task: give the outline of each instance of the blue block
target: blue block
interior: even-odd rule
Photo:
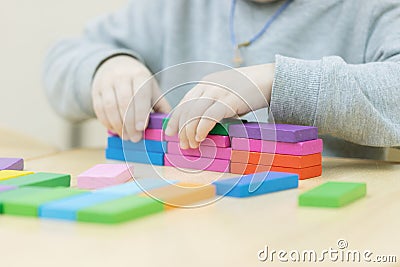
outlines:
[[[53,218],[67,220],[76,220],[78,211],[88,207],[122,198],[127,196],[139,194],[143,192],[142,188],[145,190],[150,190],[155,188],[167,186],[176,182],[173,181],[166,181],[160,178],[143,178],[138,181],[140,188],[136,182],[131,182],[111,187],[98,190],[93,192],[66,198],[60,200],[49,202],[39,207],[39,217],[48,218]]]
[[[123,148],[126,150],[144,151],[151,152],[163,153],[167,153],[167,142],[163,142],[151,140],[141,140],[140,142],[136,143],[129,141],[123,140],[119,137],[111,136],[112,137],[108,137],[108,148],[118,149],[122,149]]]
[[[247,175],[239,177],[217,181],[213,183],[217,189],[217,195],[222,195],[241,198],[255,196],[284,190],[288,189],[297,188],[299,179],[297,174],[284,173],[278,172],[262,172],[264,173],[259,173]]]
[[[140,178],[142,179],[137,179],[133,182],[118,185],[97,190],[94,194],[113,194],[123,196],[133,195],[138,194],[144,192],[141,190],[150,190],[156,188],[168,186],[177,182],[175,181],[168,181],[161,178]]]
[[[126,150],[111,148],[107,148],[106,151],[106,158],[108,159],[124,161],[132,162],[162,166],[164,165],[164,154],[162,153],[147,152],[143,151]]]

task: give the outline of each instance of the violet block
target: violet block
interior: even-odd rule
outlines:
[[[23,170],[24,168],[24,162],[22,158],[0,158],[0,170]]]

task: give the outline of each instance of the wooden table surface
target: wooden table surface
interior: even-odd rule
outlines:
[[[337,250],[337,241],[342,238],[348,242],[348,249],[361,251],[370,250],[376,255],[395,255],[400,263],[400,165],[375,161],[323,158],[323,177],[301,181],[299,189],[291,190],[245,199],[224,198],[211,205],[194,209],[179,209],[114,226],[79,223],[7,216],[0,216],[0,266],[202,266],[274,266],[280,261],[268,262],[260,262],[257,257],[258,252],[267,245],[270,250],[314,250],[318,253],[331,247]],[[350,181],[367,183],[367,197],[343,208],[337,209],[307,208],[297,206],[298,194],[326,181]],[[78,149],[27,160],[25,165],[28,170],[69,173],[74,176],[96,164],[105,162],[103,149]],[[135,164],[135,176],[142,178],[161,175],[169,179],[206,182],[219,177],[220,173],[204,172],[199,174],[187,175],[168,167],[159,167],[155,169],[147,165]],[[331,263],[327,260],[319,266],[337,266],[339,263]],[[369,263],[368,266],[387,266],[384,264],[375,264]],[[303,263],[305,267],[310,263]]]

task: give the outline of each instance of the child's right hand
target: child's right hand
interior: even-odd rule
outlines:
[[[132,57],[123,55],[110,58],[101,65],[95,74],[92,86],[92,97],[94,110],[99,121],[110,130],[127,139],[136,142],[140,141],[142,137],[142,133],[147,126],[148,122],[147,118],[152,109],[157,112],[168,113],[171,109],[169,104],[164,97],[156,103],[161,95],[156,79],[148,81],[152,76],[148,68],[139,61]]]

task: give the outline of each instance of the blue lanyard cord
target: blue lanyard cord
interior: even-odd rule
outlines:
[[[287,0],[273,15],[265,24],[261,30],[249,40],[249,41],[238,44],[236,38],[236,36],[234,26],[234,19],[236,8],[236,6],[237,0],[232,0],[230,14],[230,29],[231,41],[232,45],[236,48],[249,45],[260,38],[268,29],[272,24],[284,11],[294,0]]]

